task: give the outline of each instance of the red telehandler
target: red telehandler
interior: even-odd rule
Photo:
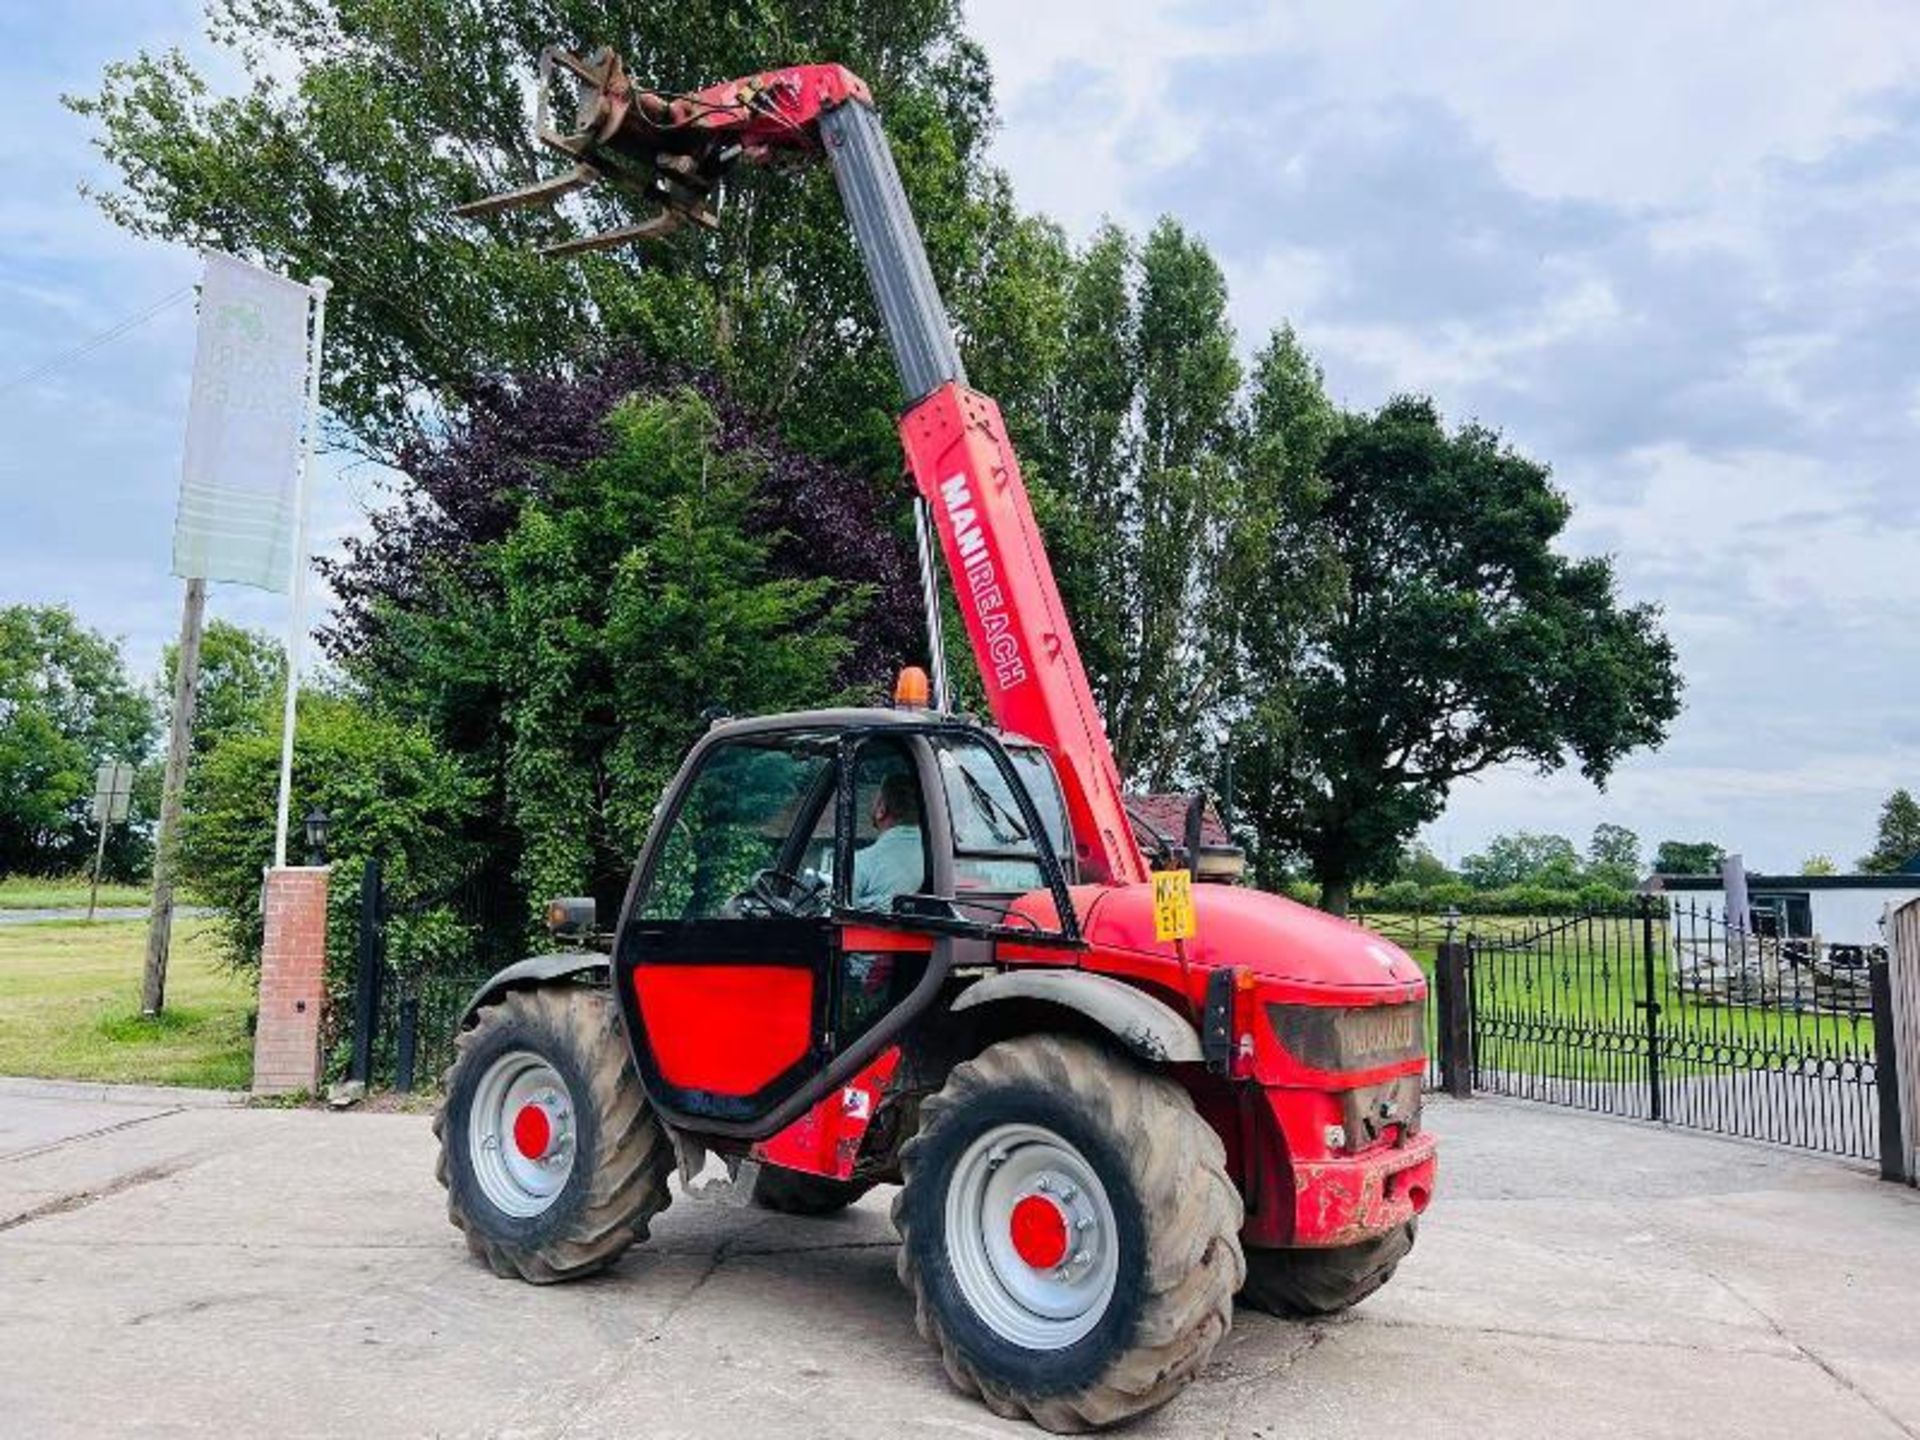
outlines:
[[[718,720],[694,746],[661,801],[604,952],[571,949],[509,966],[472,999],[436,1126],[451,1218],[494,1271],[539,1283],[578,1277],[610,1265],[669,1203],[669,1177],[721,1156],[759,1204],[822,1214],[894,1182],[899,1274],[954,1383],[998,1412],[1064,1431],[1105,1426],[1163,1404],[1190,1381],[1231,1326],[1234,1299],[1280,1313],[1332,1313],[1373,1293],[1407,1252],[1435,1181],[1435,1141],[1420,1128],[1425,980],[1403,951],[1345,922],[1250,888],[1188,882],[1199,856],[1197,804],[1182,846],[1132,818],[996,403],[971,389],[867,87],[841,66],[796,66],[674,97],[633,88],[610,50],[586,59],[553,48],[543,56],[539,131],[574,163],[560,178],[466,207],[470,215],[539,203],[602,179],[652,196],[660,210],[640,225],[552,248],[560,254],[717,222],[711,200],[731,165],[824,154],[842,195],[909,402],[898,424],[914,480],[933,675],[907,670],[894,706]],[[981,673],[993,724],[950,712],[941,659],[935,536]],[[549,128],[545,100],[557,66],[577,77],[581,108],[572,132]],[[592,933],[590,903],[558,900],[549,914],[558,934]]]

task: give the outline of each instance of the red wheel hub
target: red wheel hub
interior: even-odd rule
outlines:
[[[1068,1246],[1068,1224],[1066,1215],[1058,1204],[1046,1196],[1031,1193],[1017,1201],[1011,1212],[1009,1224],[1014,1249],[1024,1263],[1035,1269],[1049,1269],[1059,1266],[1066,1257]]]
[[[513,1137],[516,1148],[526,1159],[537,1160],[544,1158],[550,1149],[553,1137],[553,1124],[544,1107],[534,1103],[528,1103],[519,1110],[513,1121]]]

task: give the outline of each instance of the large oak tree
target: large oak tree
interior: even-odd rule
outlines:
[[[1659,743],[1679,708],[1678,660],[1652,605],[1622,603],[1609,559],[1568,557],[1558,546],[1571,509],[1542,466],[1477,424],[1448,431],[1430,400],[1400,397],[1370,415],[1346,416],[1329,441],[1319,472],[1325,493],[1317,516],[1344,572],[1341,600],[1310,631],[1291,679],[1296,726],[1249,752],[1244,769],[1258,781],[1242,805],[1260,833],[1303,854],[1329,908],[1343,911],[1355,883],[1386,875],[1411,834],[1441,813],[1452,784],[1496,766],[1520,764],[1544,774],[1572,764],[1600,784],[1628,751]]]

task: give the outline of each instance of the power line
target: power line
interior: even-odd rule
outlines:
[[[110,328],[52,356],[0,386],[1,397],[38,379],[72,360],[79,358],[138,327],[171,307],[194,292],[196,286],[189,284],[176,289],[146,308],[122,320]]]

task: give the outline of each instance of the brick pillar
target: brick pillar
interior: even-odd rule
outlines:
[[[263,897],[265,928],[254,1061],[253,1091],[264,1096],[318,1090],[321,1075],[320,1032],[325,994],[326,931],[329,866],[268,869]]]

